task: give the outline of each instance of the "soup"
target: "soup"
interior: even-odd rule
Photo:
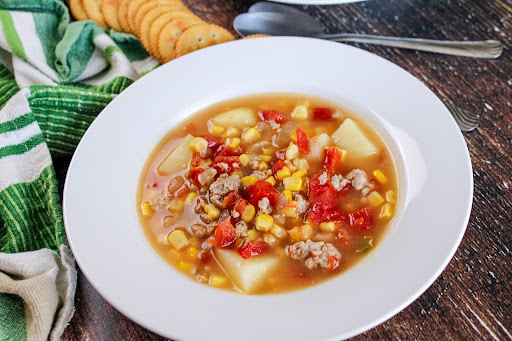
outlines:
[[[176,269],[197,282],[247,294],[265,294],[286,292],[312,286],[338,275],[360,260],[378,243],[390,223],[396,208],[398,188],[397,172],[391,153],[382,138],[367,122],[341,107],[318,98],[295,94],[262,94],[232,99],[216,104],[198,112],[170,131],[150,156],[140,180],[138,195],[138,210],[144,232],[156,252]]]

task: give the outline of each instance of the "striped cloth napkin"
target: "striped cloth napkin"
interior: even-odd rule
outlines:
[[[92,21],[70,22],[69,12],[64,3],[57,0],[1,0],[0,6],[0,340],[59,340],[72,315],[76,280],[74,260],[67,245],[55,171],[52,162],[52,157],[70,156],[87,128],[99,113],[114,97],[142,75],[158,66],[158,62],[149,56],[134,36],[112,31],[107,32]]]

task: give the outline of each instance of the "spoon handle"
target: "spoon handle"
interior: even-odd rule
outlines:
[[[482,58],[496,58],[500,56],[503,50],[503,46],[500,42],[495,40],[477,41],[443,41],[423,39],[379,36],[372,35],[352,34],[326,34],[316,35],[315,38],[323,39],[341,42],[354,42],[374,44],[410,49],[460,56]]]

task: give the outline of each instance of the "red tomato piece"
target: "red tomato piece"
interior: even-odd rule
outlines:
[[[296,132],[297,138],[297,142],[298,148],[300,153],[307,154],[311,153],[310,152],[310,150],[309,141],[306,133],[299,129],[297,129]]]
[[[277,172],[286,166],[286,163],[282,160],[277,160],[279,161],[275,162],[272,168],[272,171],[275,176]]]
[[[201,157],[200,153],[198,152],[194,152],[192,156],[191,162],[191,166],[194,167],[198,167],[200,165]]]
[[[338,193],[328,179],[324,184],[320,184],[320,177],[325,171],[320,171],[312,177],[309,186],[309,200],[312,205],[312,207],[308,214],[308,219],[310,219],[316,223],[332,221],[343,221],[347,219],[346,214],[340,209],[337,206]]]
[[[224,144],[218,148],[216,153],[215,155],[216,157],[221,156],[239,156],[244,153],[245,149],[241,146],[239,146],[235,148],[233,148]]]
[[[216,156],[213,162],[213,166],[212,167],[217,170],[217,175],[219,175],[225,173],[229,173],[239,168],[240,162],[238,156]],[[220,164],[223,163],[227,164],[227,167],[222,167],[218,164]],[[234,165],[236,164],[237,166]]]
[[[315,108],[313,111],[313,115],[312,119],[315,121],[328,121],[332,119],[333,110],[330,108]]]
[[[273,109],[269,110],[261,110],[258,114],[259,118],[263,121],[273,121],[277,123],[282,123],[286,122],[286,120],[283,115],[282,115],[277,111]]]
[[[245,190],[246,198],[253,206],[258,207],[258,202],[264,198],[268,198],[271,206],[275,207],[279,201],[280,195],[274,187],[268,182],[264,180],[259,180],[253,185],[248,186]]]
[[[222,248],[226,247],[234,243],[237,237],[233,226],[229,220],[230,219],[225,220],[219,224],[215,231],[215,236],[216,246]]]
[[[240,214],[240,215],[244,212],[247,205],[247,201],[245,199],[241,198],[235,203],[234,210]]]
[[[348,233],[347,231],[342,228],[340,228],[336,237],[337,244],[344,248],[345,249],[351,249],[355,248],[353,243],[352,238]]]
[[[233,208],[235,204],[241,197],[237,192],[233,191],[232,191],[224,198],[222,206],[224,208]]]
[[[188,174],[189,178],[192,179],[192,180],[196,186],[201,187],[201,185],[198,180],[198,176],[205,170],[201,168],[196,168],[191,170],[190,170]]]
[[[286,149],[284,149],[276,151],[275,155],[278,160],[282,160],[284,161],[285,159]]]
[[[222,142],[214,137],[210,136],[204,136],[203,138],[207,141],[208,145],[208,147],[216,151],[218,147],[222,145]]]
[[[348,215],[350,225],[359,227],[363,230],[368,230],[373,228],[373,213],[371,207],[367,206],[367,207],[362,208],[359,210]]]
[[[333,256],[330,256],[328,259],[328,265],[330,270],[333,270],[340,266],[340,260],[337,258]]]
[[[319,204],[314,204],[310,210],[307,215],[307,219],[311,220],[316,224],[323,222],[332,222],[330,221],[338,222],[347,220],[347,215],[340,209],[336,206],[333,206],[329,204],[321,203],[317,203]]]
[[[340,150],[336,147],[335,146],[331,146],[326,152],[326,153],[324,161],[324,169],[329,172],[334,172],[339,166],[342,158],[342,154]]]
[[[242,248],[239,249],[238,252],[242,258],[246,259],[252,256],[256,256],[268,250],[268,245],[263,243],[253,242],[248,242],[246,246]]]

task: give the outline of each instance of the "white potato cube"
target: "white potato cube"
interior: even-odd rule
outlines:
[[[211,121],[217,126],[226,127],[224,128],[232,127],[240,129],[247,127],[251,127],[255,126],[258,122],[258,118],[255,112],[249,108],[243,107],[222,113],[216,116]]]
[[[310,149],[310,153],[306,155],[306,159],[310,162],[318,162],[323,160],[325,156],[325,150],[329,148],[333,143],[331,137],[325,133],[322,133],[313,137],[311,140]]]
[[[236,251],[223,249],[215,249],[215,255],[222,266],[239,289],[248,294],[252,293],[260,287],[264,282],[273,272],[279,263],[279,259],[277,257],[268,255],[260,255],[251,257],[247,259],[243,259]]]
[[[169,155],[158,167],[158,172],[162,175],[169,175],[174,174],[187,168],[191,158],[192,152],[189,146],[190,141],[192,141],[195,137],[189,134],[185,137]]]
[[[347,157],[353,159],[359,159],[377,153],[377,148],[375,147],[352,119],[346,118],[340,126],[332,135],[334,142],[338,147],[347,151]]]

